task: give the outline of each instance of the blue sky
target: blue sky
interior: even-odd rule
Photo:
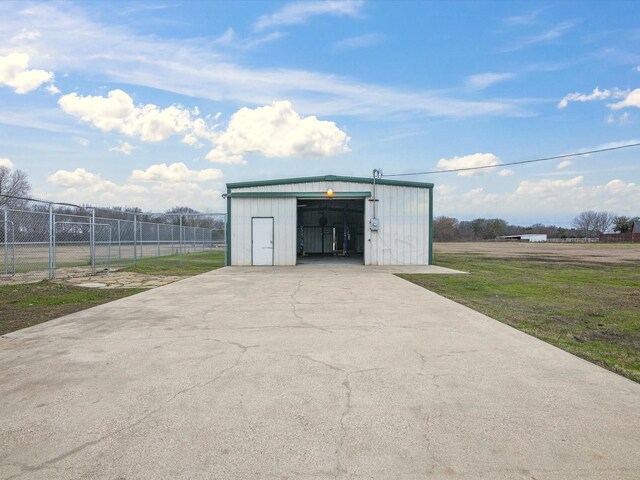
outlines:
[[[38,197],[100,205],[136,205],[154,211],[185,204],[207,211],[222,211],[224,182],[328,174],[369,176],[375,167],[388,174],[502,163],[640,141],[640,4],[634,2],[377,2],[336,0],[301,2],[0,2],[0,34],[0,164],[27,171]],[[516,223],[546,222],[567,225],[580,210],[595,209],[630,215],[640,215],[640,148],[519,167],[500,167],[479,172],[406,177],[436,183],[435,214],[462,218],[501,217]]]

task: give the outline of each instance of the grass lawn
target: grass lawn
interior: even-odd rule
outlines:
[[[640,269],[636,263],[597,264],[568,261],[546,260],[542,257],[519,258],[501,258],[462,254],[438,254],[437,265],[469,272],[469,275],[400,275],[401,277],[541,339],[572,353],[640,383]]]
[[[147,290],[142,288],[120,289],[104,289],[80,287],[42,281],[37,283],[4,285],[0,285],[0,335],[41,323],[56,318],[104,303]],[[122,270],[153,275],[190,276],[206,272],[224,266],[224,251],[210,251],[183,255],[183,265],[180,265],[179,256],[171,256],[140,259],[135,267],[129,267]]]
[[[0,286],[0,335],[24,328],[104,303],[144,291],[144,289],[98,289],[78,287],[42,281],[35,283]]]
[[[208,251],[183,255],[183,261],[181,266],[179,256],[175,255],[151,258],[146,258],[138,259],[137,265],[120,269],[120,271],[126,271],[152,275],[180,275],[189,276],[207,272],[224,266],[225,260],[225,252],[222,250]]]

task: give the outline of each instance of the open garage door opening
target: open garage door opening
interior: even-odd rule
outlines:
[[[364,216],[365,204],[363,199],[297,199],[297,264],[328,263],[350,263],[363,264],[365,243],[364,236]]]

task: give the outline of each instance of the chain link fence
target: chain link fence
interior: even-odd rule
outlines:
[[[0,195],[0,281],[31,281],[109,272],[111,268],[135,265],[143,258],[177,255],[181,264],[187,254],[225,248],[226,214],[187,212],[165,213],[153,213],[92,207]]]

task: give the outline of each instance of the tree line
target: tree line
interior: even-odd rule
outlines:
[[[446,216],[439,216],[434,219],[434,240],[443,242],[452,241],[469,241],[492,240],[502,236],[529,234],[546,234],[548,238],[592,238],[611,231],[621,233],[630,232],[633,227],[634,221],[640,221],[640,217],[618,216],[610,212],[583,211],[572,220],[571,228],[566,228],[538,223],[527,226],[512,225],[500,218],[479,218],[468,221]]]

